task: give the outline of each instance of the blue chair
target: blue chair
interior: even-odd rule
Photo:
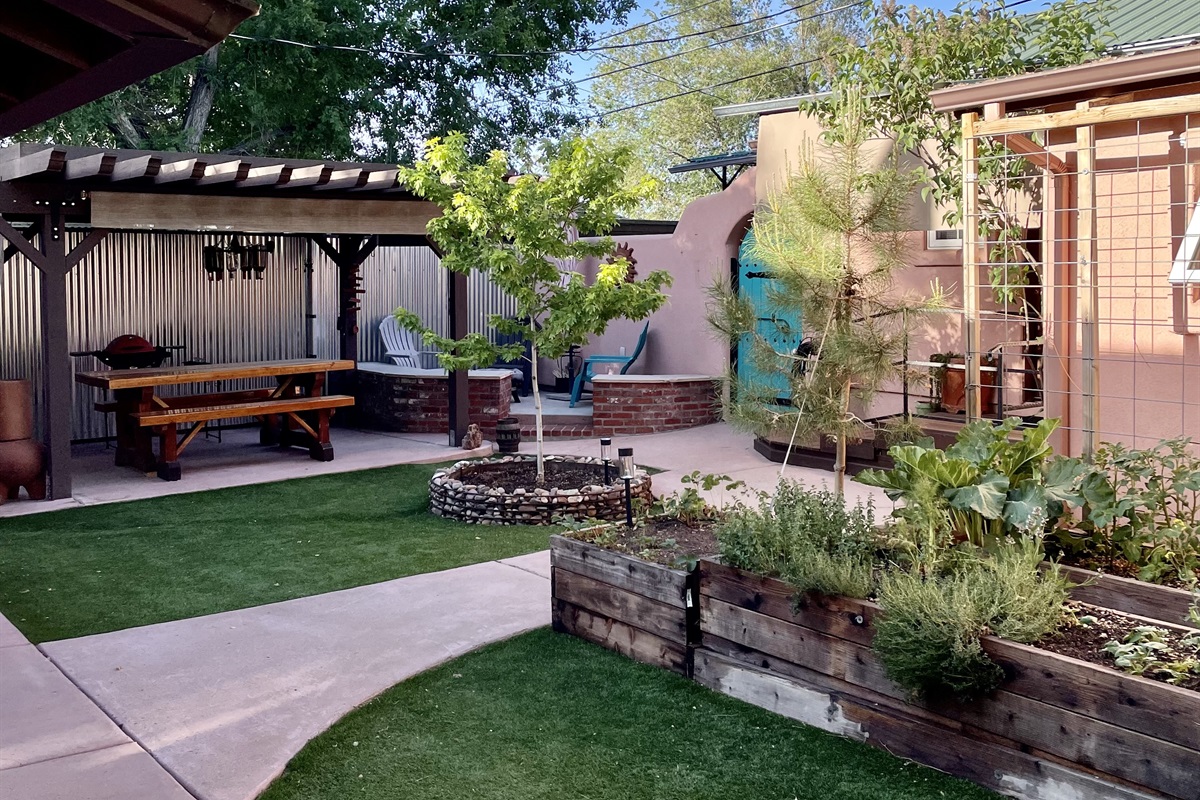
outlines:
[[[583,390],[584,382],[591,382],[594,376],[598,373],[593,369],[594,365],[602,364],[609,365],[620,364],[619,374],[626,374],[631,366],[637,359],[644,348],[648,333],[649,324],[648,320],[640,335],[632,354],[628,356],[614,355],[591,355],[586,357],[580,372],[576,377],[572,390],[570,402],[570,407],[575,407]]]

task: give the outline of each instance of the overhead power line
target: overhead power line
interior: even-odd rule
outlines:
[[[369,47],[301,42],[277,37],[263,37],[240,34],[230,34],[228,38],[237,40],[285,45],[315,50],[328,50],[360,53],[372,55],[397,55],[415,58],[442,59],[491,57],[500,58],[527,58],[582,54],[624,49],[654,44],[668,44],[733,28],[742,27],[786,14],[814,4],[821,0],[808,0],[795,6],[745,21],[731,23],[705,30],[674,36],[613,45],[593,46],[555,50],[512,52],[489,51],[467,52],[440,50],[423,51],[388,47]],[[794,23],[790,21],[722,41],[723,43],[781,28]],[[859,0],[855,5],[860,5],[867,0]]]
[[[688,95],[710,91],[719,88],[777,72],[800,67],[816,62],[820,58],[810,58],[796,63],[774,68],[724,81],[710,85],[673,94],[582,117],[580,119],[587,120],[600,119],[620,113],[667,101]]]
[[[658,17],[633,26],[598,37],[593,43],[603,41],[641,29],[655,25],[669,19],[677,17],[690,12],[699,10],[706,7],[722,1],[723,0],[709,0],[698,5],[688,7],[675,12]]]
[[[827,9],[780,24],[691,48],[615,69],[593,74],[580,79],[566,82],[539,91],[539,93],[553,92],[572,86],[578,86],[597,79],[625,72],[629,70],[647,66],[744,39],[790,25],[797,24],[863,5],[870,0],[855,0],[844,5]],[[810,5],[819,0],[811,0]],[[1030,0],[1018,0],[1025,3]]]

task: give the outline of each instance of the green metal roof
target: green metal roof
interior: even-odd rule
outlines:
[[[1194,36],[1200,36],[1200,0],[1112,0],[1111,9],[1108,13],[1108,29],[1116,35],[1109,44],[1110,49],[1136,44]]]

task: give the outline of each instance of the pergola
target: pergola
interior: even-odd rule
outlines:
[[[335,263],[339,271],[339,333],[341,358],[357,360],[359,269],[378,245],[428,245],[426,223],[439,213],[437,207],[412,195],[399,183],[397,166],[300,160],[20,144],[0,150],[0,237],[8,241],[2,256],[5,261],[21,252],[40,272],[45,437],[49,455],[50,497],[65,497],[71,494],[70,458],[72,370],[68,341],[67,275],[112,230],[140,230],[294,234],[306,235]],[[468,422],[467,375],[464,371],[450,375],[450,434],[452,443],[465,434]],[[449,284],[450,335],[458,339],[467,333],[467,277],[455,272]],[[65,234],[67,224],[89,229],[81,241],[68,251]]]
[[[0,4],[0,138],[11,135],[199,55],[220,42],[242,22],[258,13],[258,5],[250,0],[21,0]]]

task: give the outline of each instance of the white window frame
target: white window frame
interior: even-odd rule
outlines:
[[[961,249],[963,245],[963,237],[961,229],[937,229],[935,230],[926,230],[926,250],[954,250]],[[937,234],[943,234],[946,233],[953,233],[958,235],[952,238],[939,238]]]
[[[1169,281],[1172,286],[1200,285],[1200,264],[1196,264],[1200,256],[1200,201],[1194,208],[1188,225],[1173,261]]]

